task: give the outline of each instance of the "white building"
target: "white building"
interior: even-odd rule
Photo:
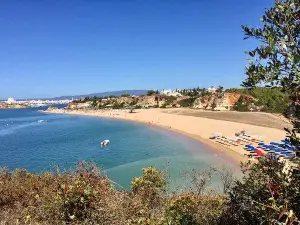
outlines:
[[[172,96],[176,97],[183,96],[175,90],[173,91],[170,89],[166,90],[162,90],[160,93],[160,94],[168,96]]]
[[[217,89],[213,87],[209,88],[208,87],[208,92],[215,93]]]
[[[18,102],[13,98],[9,97],[7,101],[8,104],[13,104]]]

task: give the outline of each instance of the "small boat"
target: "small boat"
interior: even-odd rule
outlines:
[[[41,123],[45,122],[45,120],[38,120],[39,123]]]
[[[107,139],[105,140],[104,140],[99,144],[103,147],[104,146],[106,146],[111,142]]]

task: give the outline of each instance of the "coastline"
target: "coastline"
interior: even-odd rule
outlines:
[[[39,111],[45,113],[67,114],[74,115],[90,116],[124,120],[134,122],[142,123],[151,126],[156,126],[176,132],[198,141],[210,147],[214,153],[218,155],[220,154],[224,157],[239,163],[242,161],[247,161],[248,157],[244,156],[245,151],[243,150],[241,145],[237,147],[233,146],[225,146],[208,138],[213,132],[220,132],[227,136],[233,136],[235,132],[245,130],[251,134],[255,134],[265,136],[264,141],[269,142],[269,141],[280,140],[285,137],[285,131],[276,129],[252,125],[248,124],[226,121],[181,115],[173,114],[168,113],[166,110],[160,109],[145,109],[137,110],[133,113],[129,113],[128,110],[76,110],[55,109],[53,110]]]

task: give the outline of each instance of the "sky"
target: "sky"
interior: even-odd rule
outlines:
[[[261,26],[260,18],[264,13],[265,9],[271,7],[274,0],[130,0],[93,0],[25,1],[4,0],[0,2],[0,100],[8,97],[23,98],[47,98],[65,95],[85,94],[108,91],[136,89],[165,89],[201,87],[207,87],[221,85],[225,87],[238,87],[245,78],[246,51],[255,47],[258,43],[245,39],[240,25]]]

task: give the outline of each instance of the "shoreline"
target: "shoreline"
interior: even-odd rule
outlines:
[[[128,110],[121,109],[105,110],[77,110],[55,109],[56,110],[42,111],[38,112],[46,113],[63,114],[85,116],[101,117],[105,118],[116,119],[140,123],[151,126],[155,126],[178,133],[193,139],[209,147],[214,153],[228,161],[228,160],[237,164],[247,161],[248,157],[243,154],[247,152],[243,150],[243,146],[241,145],[237,147],[231,146],[226,146],[209,139],[209,136],[214,132],[220,132],[227,136],[232,135],[236,132],[243,130],[252,133],[259,132],[255,134],[267,136],[264,141],[272,141],[281,139],[285,137],[285,132],[281,130],[242,123],[197,117],[194,117],[186,115],[180,115],[169,113],[165,110],[159,109],[145,109],[137,110],[133,113],[129,113]]]

